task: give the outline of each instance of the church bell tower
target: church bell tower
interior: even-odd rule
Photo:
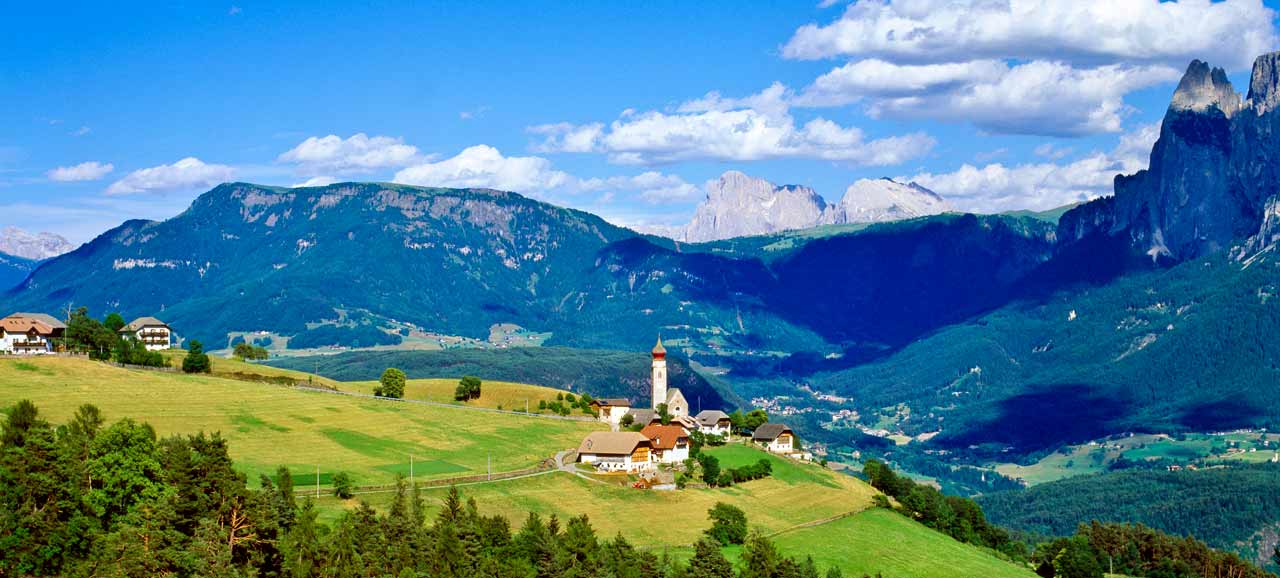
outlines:
[[[667,403],[667,391],[668,387],[667,376],[667,365],[665,357],[666,351],[659,336],[657,343],[652,350],[652,392],[653,396],[652,405],[653,410],[657,410],[659,404]]]

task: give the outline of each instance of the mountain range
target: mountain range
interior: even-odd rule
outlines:
[[[3,298],[10,309],[58,311],[69,305],[163,318],[181,334],[221,348],[247,336],[276,348],[428,345],[464,338],[483,342],[497,326],[539,334],[548,346],[644,351],[659,332],[676,353],[732,385],[732,398],[796,396],[799,383],[840,394],[864,422],[930,440],[925,447],[976,455],[1026,456],[1060,444],[1133,429],[1194,430],[1269,425],[1280,412],[1280,348],[1264,337],[1280,332],[1278,261],[1271,253],[1280,227],[1275,175],[1279,165],[1276,54],[1259,57],[1246,99],[1235,94],[1221,71],[1193,61],[1174,95],[1146,171],[1117,177],[1115,195],[1074,207],[1056,221],[1030,214],[982,215],[950,213],[945,201],[921,186],[885,180],[855,182],[838,204],[828,205],[810,188],[774,184],[731,171],[712,184],[684,237],[718,240],[693,244],[637,233],[590,215],[497,190],[424,188],[382,183],[339,183],[322,187],[282,188],[230,182],[201,195],[183,214],[163,222],[129,221],[69,253],[48,260]],[[798,415],[811,438],[848,445],[856,436]]]
[[[886,222],[951,212],[953,208],[937,194],[915,183],[902,184],[888,178],[874,180],[862,179],[849,186],[839,202],[831,205],[811,188],[797,185],[776,185],[766,180],[749,176],[737,171],[728,171],[709,184],[706,198],[698,206],[690,223],[674,237],[687,242],[704,242],[810,228],[820,225]]]

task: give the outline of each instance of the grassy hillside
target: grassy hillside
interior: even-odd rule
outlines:
[[[332,355],[275,359],[270,362],[273,366],[315,372],[340,381],[376,380],[387,367],[396,367],[405,371],[409,378],[449,378],[455,380],[465,375],[475,375],[486,381],[492,380],[533,384],[580,393],[585,392],[597,397],[628,397],[634,400],[648,399],[650,395],[650,356],[647,349],[635,351],[593,350],[556,347],[524,347],[507,349],[455,349],[440,351],[358,351]],[[674,355],[668,358],[670,387],[681,388],[692,410],[726,407],[734,405],[731,392],[720,392],[690,367],[686,361]]]
[[[404,398],[409,399],[478,407],[524,411],[528,402],[528,409],[532,412],[537,412],[539,401],[551,402],[565,394],[564,390],[519,383],[496,381],[483,381],[480,397],[463,403],[455,401],[454,395],[459,379],[411,379],[406,382]],[[378,381],[359,381],[357,382],[336,382],[336,387],[341,391],[371,394],[378,385]]]
[[[897,513],[882,509],[871,509],[824,525],[784,533],[774,538],[780,549],[788,555],[812,554],[819,567],[839,566],[846,577],[881,572],[885,577],[902,578],[966,578],[973,577],[996,578],[1032,578],[1036,576],[1030,569],[1006,562],[979,548],[958,542],[945,535],[923,526]]]
[[[306,383],[315,386],[333,388],[339,385],[337,381],[321,376],[300,371],[276,367],[259,363],[253,363],[234,358],[228,358],[210,354],[212,376],[251,381],[283,382],[291,380],[297,383]],[[180,368],[186,355],[185,350],[171,349],[162,353],[170,360],[170,365],[175,368]]]
[[[317,464],[324,484],[337,470],[351,472],[357,484],[391,483],[399,473],[408,474],[412,455],[417,478],[447,477],[483,473],[491,456],[494,472],[528,468],[560,450],[577,446],[583,436],[601,425],[336,395],[215,377],[123,369],[75,358],[39,358],[26,360],[0,360],[0,406],[9,406],[21,399],[32,399],[47,419],[62,423],[83,403],[94,403],[110,421],[126,417],[150,423],[160,435],[219,431],[228,440],[235,463],[254,480],[262,473],[273,474],[279,464],[289,465],[299,485],[314,484]]]

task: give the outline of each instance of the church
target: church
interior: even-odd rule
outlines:
[[[651,362],[652,380],[652,409],[656,412],[660,404],[666,404],[668,413],[674,417],[689,416],[688,402],[678,388],[668,388],[668,381],[666,355],[666,350],[660,336],[651,352],[652,358]]]

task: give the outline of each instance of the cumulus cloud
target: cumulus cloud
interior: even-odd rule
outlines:
[[[71,166],[63,166],[54,168],[46,173],[47,177],[52,181],[65,182],[90,181],[100,179],[114,170],[114,166],[110,163],[103,163],[96,161],[90,161]]]
[[[797,106],[837,106],[865,99],[867,111],[873,117],[923,118],[948,121],[966,121],[990,132],[1058,136],[1073,136],[1120,131],[1124,117],[1129,110],[1123,99],[1128,92],[1179,78],[1178,70],[1164,66],[1105,65],[1092,68],[1076,68],[1065,62],[1033,61],[1014,66],[991,60],[941,64],[907,65],[872,59],[847,64],[822,75],[793,100]]]
[[[1047,59],[1089,64],[1129,62],[1158,63],[1181,67],[1195,57],[1235,70],[1247,68],[1255,56],[1274,48],[1278,42],[1273,25],[1275,14],[1259,0],[1187,0],[1167,2],[1156,0],[1023,0],[862,0],[847,7],[839,19],[826,25],[810,24],[800,27],[782,48],[783,57],[795,59],[818,59],[836,57],[879,57],[898,62],[960,62],[983,59]]]
[[[456,156],[436,162],[427,162],[405,168],[396,173],[394,180],[399,183],[426,186],[467,188],[472,187],[491,188],[510,191],[535,193],[563,187],[572,183],[574,178],[564,172],[553,169],[550,161],[540,157],[509,157],[502,155],[498,149],[487,145],[475,145],[465,149]]]
[[[643,200],[651,204],[660,204],[684,201],[696,198],[699,193],[699,188],[678,176],[654,171],[647,171],[635,176],[617,176],[605,178],[594,178],[582,180],[576,185],[580,191],[605,191],[602,201],[608,202],[616,198],[615,192],[620,191],[633,193]]]
[[[1113,179],[1118,174],[1131,174],[1147,167],[1151,148],[1159,134],[1159,124],[1143,126],[1121,136],[1119,144],[1110,152],[1096,152],[1069,163],[1029,163],[1010,166],[998,163],[977,167],[966,163],[954,172],[940,174],[922,173],[907,178],[939,193],[961,209],[979,212],[994,212],[1015,209],[1045,210],[1075,202],[1083,201],[1112,193]]]
[[[134,171],[109,186],[106,190],[107,195],[115,195],[186,190],[211,186],[231,179],[235,170],[230,166],[215,164],[208,164],[194,157],[187,157],[172,164],[153,167]]]
[[[363,133],[357,133],[345,139],[332,134],[322,137],[310,137],[277,158],[279,162],[297,164],[301,170],[312,173],[335,173],[342,174],[368,172],[379,169],[402,167],[421,161],[416,147],[402,143],[402,139],[385,136],[369,136]]]
[[[606,128],[602,123],[576,125],[564,123],[531,127],[530,131],[544,138],[535,148],[547,152],[593,152],[606,154],[611,162],[622,164],[657,164],[689,160],[717,160],[748,161],[787,158],[806,158],[839,161],[860,165],[893,165],[925,154],[934,144],[933,139],[922,133],[868,140],[858,127],[847,127],[819,117],[799,125],[790,113],[788,92],[781,84],[775,84],[761,93],[740,99],[724,98],[716,92],[683,104],[672,112],[651,111],[640,113],[628,110]]]

